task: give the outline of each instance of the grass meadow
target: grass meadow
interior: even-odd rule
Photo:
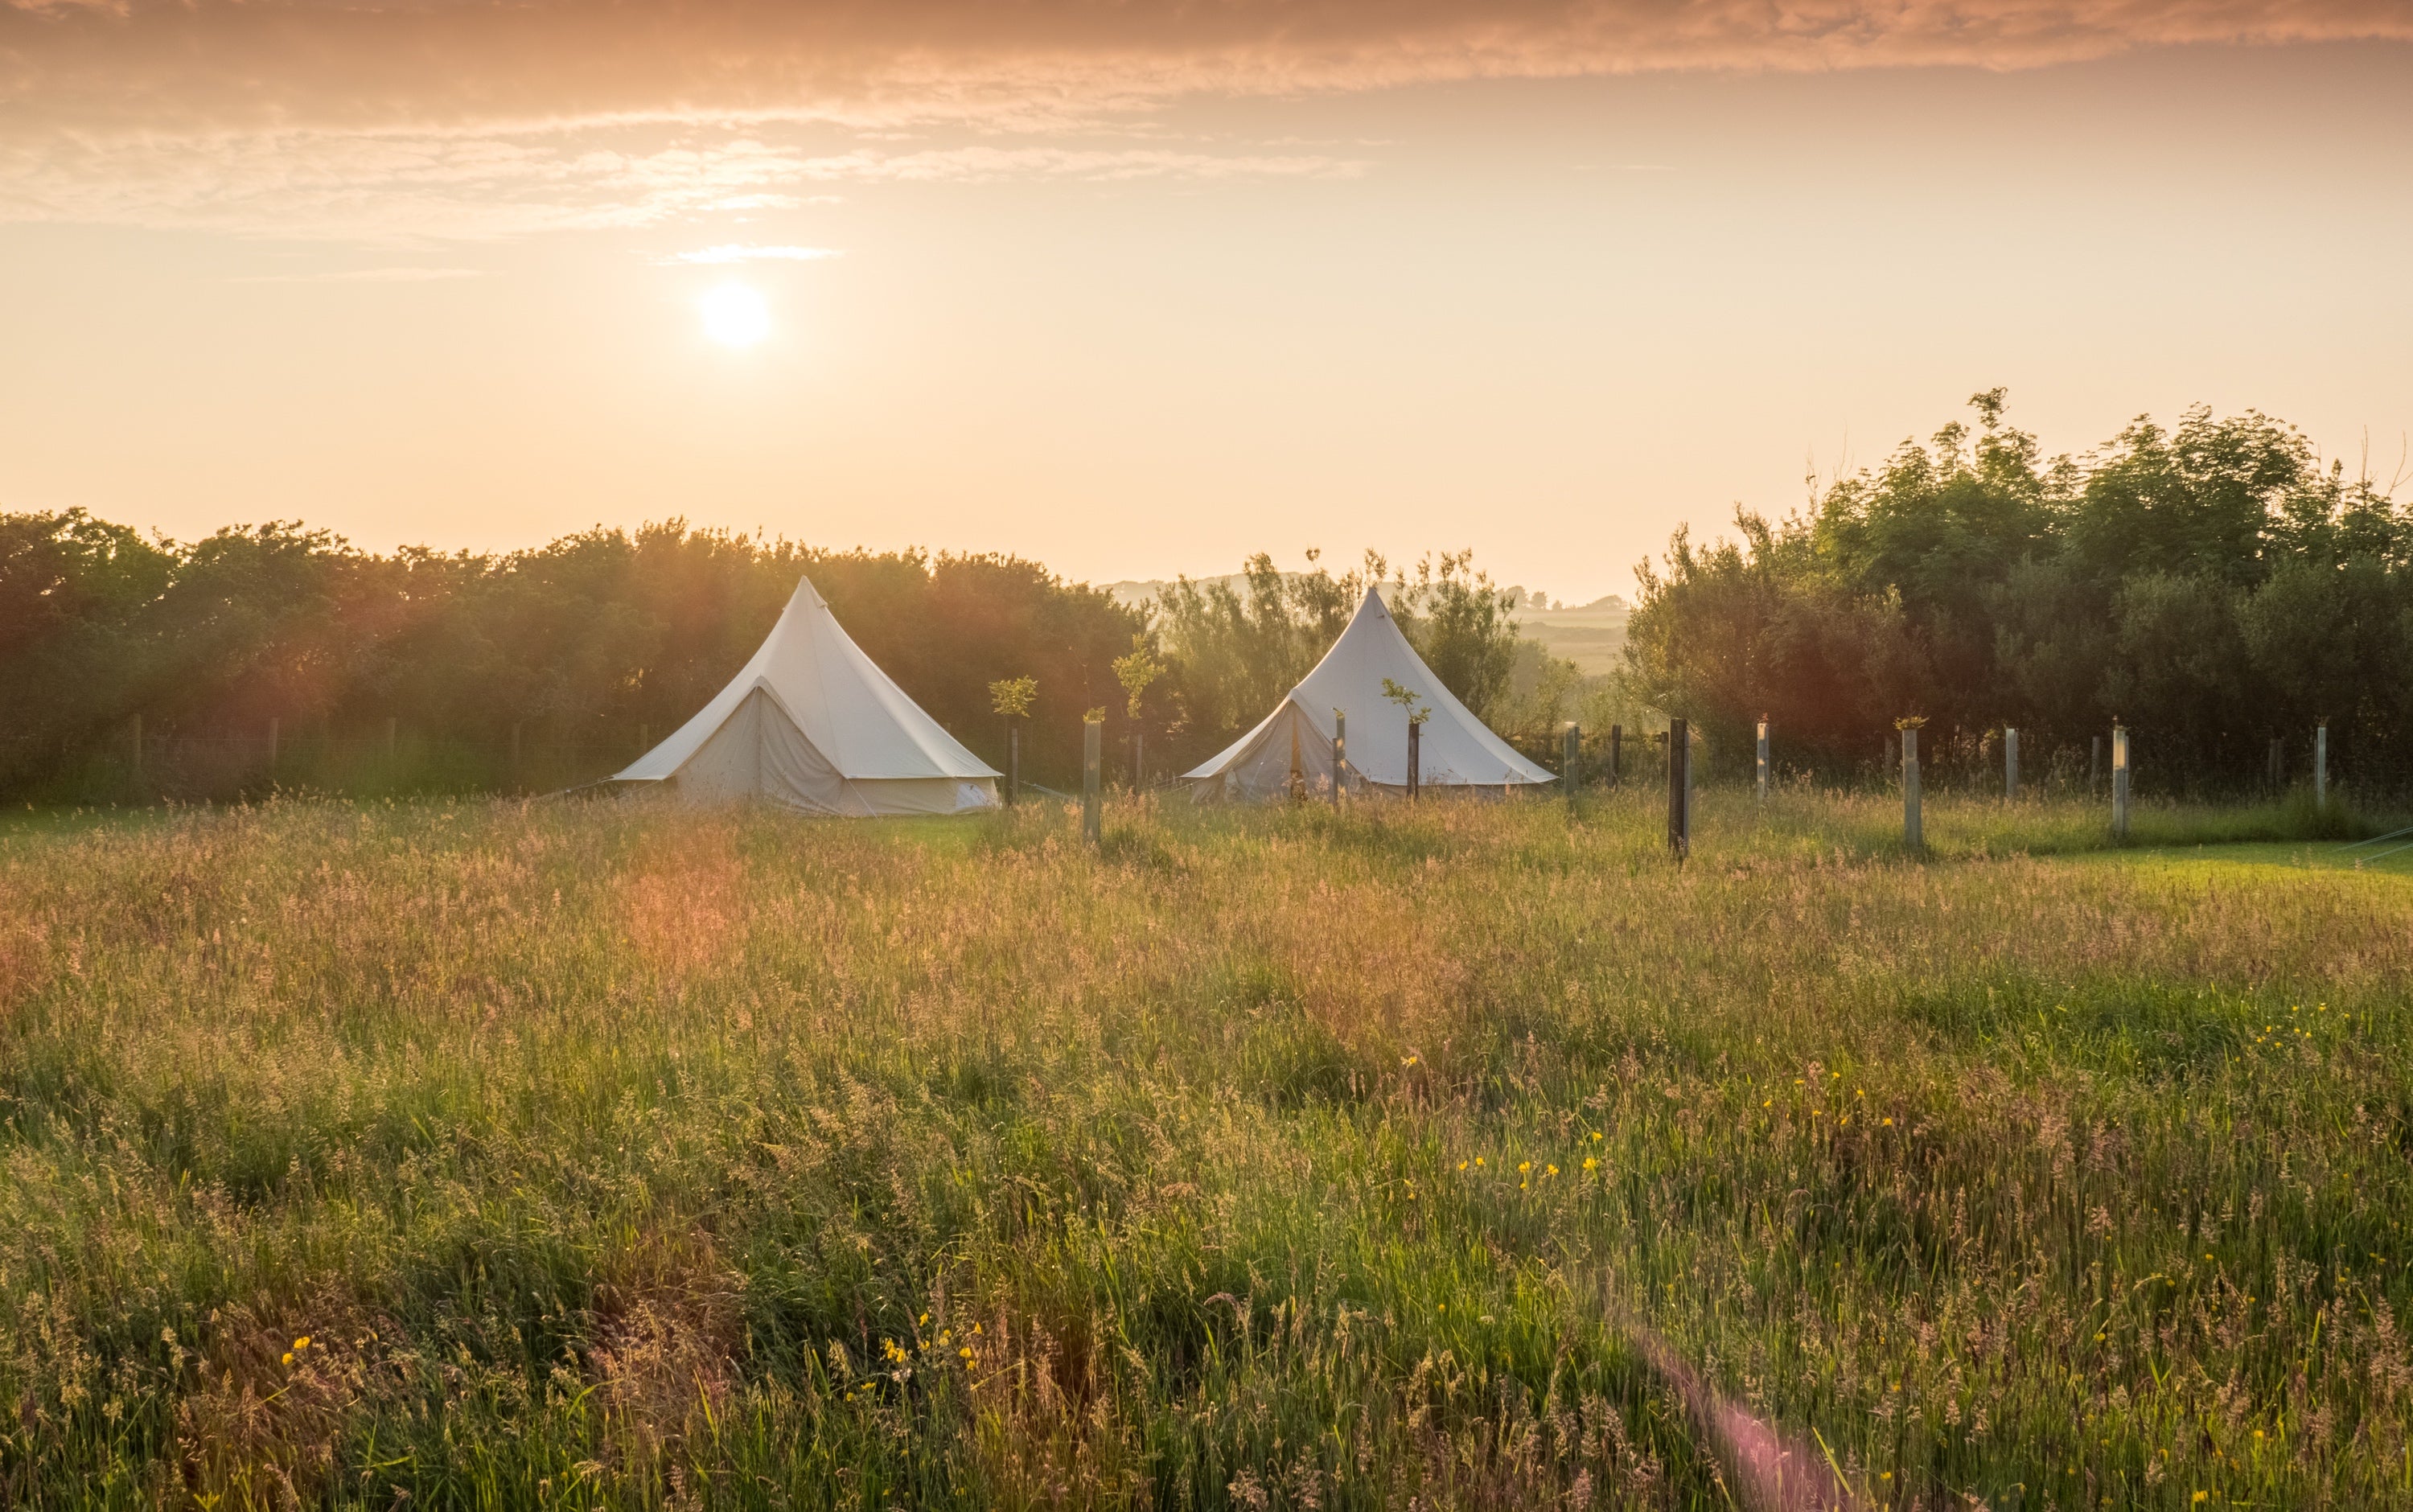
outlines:
[[[2105,852],[2099,808],[1931,799],[1928,860],[1904,859],[1890,802],[1797,792],[1705,795],[1692,864],[1669,864],[1653,799],[1223,812],[1118,806],[1094,853],[1060,808],[952,823],[832,823],[603,802],[331,804],[22,819],[0,832],[0,1504],[14,1507],[2351,1507],[2413,1505],[2413,876],[2394,861],[2355,870],[2287,811],[2142,810],[2136,851]],[[2199,840],[2263,841],[2235,864]]]

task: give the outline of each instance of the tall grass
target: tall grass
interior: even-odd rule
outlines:
[[[1886,1506],[2381,1505],[2413,1497],[2407,1052],[2413,884],[2393,876],[2070,866],[2042,852],[2101,842],[2099,813],[1945,801],[1929,811],[1937,865],[1904,861],[1885,801],[1708,799],[1692,864],[1666,862],[1649,799],[1253,813],[1119,808],[1095,854],[1054,809],[955,824],[855,824],[610,804],[278,805],[18,828],[0,840],[0,1504],[29,1506],[1725,1506],[1748,1496],[1668,1359],[1799,1447],[1819,1488]],[[2177,839],[2264,822],[2149,808],[2138,828]]]

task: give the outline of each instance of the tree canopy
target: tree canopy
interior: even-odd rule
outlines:
[[[1809,764],[1837,766],[1868,761],[1896,717],[1927,716],[1936,747],[1975,750],[2007,724],[2042,746],[2075,744],[2122,719],[2166,778],[2231,784],[2262,772],[2270,737],[2300,735],[2326,718],[2339,756],[2371,772],[2403,767],[2413,699],[2413,517],[2375,482],[2321,462],[2300,431],[2255,411],[2223,419],[2196,407],[2169,429],[2140,417],[2093,454],[2044,459],[2034,437],[2009,425],[2000,389],[1975,395],[1976,424],[1947,423],[1926,443],[1906,442],[1881,466],[1834,482],[1803,511],[1778,520],[1738,508],[1735,538],[1702,546],[1680,530],[1661,565],[1642,564],[1626,655],[1636,695],[1703,725],[1725,749],[1739,749],[1762,713]]]
[[[291,734],[402,726],[499,749],[518,724],[529,740],[591,746],[609,771],[642,730],[664,735],[698,708],[746,661],[806,572],[859,645],[934,716],[976,750],[999,758],[1005,739],[987,688],[996,679],[1036,678],[1025,763],[1041,771],[1068,769],[1078,745],[1073,714],[1101,701],[1145,615],[1014,556],[824,551],[669,521],[629,532],[598,528],[510,556],[361,553],[329,533],[284,522],[226,529],[188,545],[155,539],[73,511],[0,515],[0,691],[12,714],[0,743],[0,786],[23,792],[74,768],[138,713],[161,736],[251,732],[276,718]]]

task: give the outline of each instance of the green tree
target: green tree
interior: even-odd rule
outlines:
[[[1463,550],[1420,560],[1415,582],[1403,587],[1392,608],[1401,629],[1438,680],[1479,719],[1488,719],[1508,691],[1517,659],[1518,639],[1511,594],[1493,586],[1488,574],[1472,567],[1472,552]]]
[[[1976,394],[1977,428],[1948,424],[1924,444],[1906,442],[1880,467],[1831,483],[1805,520],[1737,511],[1738,540],[1701,547],[1680,530],[1661,568],[1641,568],[1642,597],[1629,624],[1627,689],[1661,709],[1690,716],[1730,749],[1758,709],[1772,713],[1784,749],[1823,765],[1857,765],[1884,719],[1905,708],[1929,716],[1932,760],[1972,756],[2003,723],[2020,724],[2039,759],[2055,741],[2077,747],[2117,713],[2136,733],[2140,759],[2161,782],[2238,783],[2258,777],[2270,734],[2300,735],[2321,714],[2332,719],[2332,752],[2375,779],[2413,780],[2405,728],[2413,695],[2413,519],[2385,490],[2318,463],[2300,432],[2255,412],[2220,420],[2198,406],[2169,429],[2140,418],[2094,455],[2044,460],[2033,438],[2006,423],[2003,393]]]
[[[132,713],[155,647],[140,628],[142,615],[171,581],[176,558],[171,544],[146,541],[130,528],[95,519],[81,509],[52,513],[0,514],[0,705],[8,711],[0,724],[0,786],[18,783],[56,768]]]
[[[2255,412],[2217,421],[2204,406],[2188,408],[2174,430],[2165,431],[2146,416],[2132,422],[2090,469],[2066,524],[2066,548],[2082,567],[2102,581],[2123,581],[2139,572],[2189,574],[2241,585],[2259,582],[2268,572],[2283,507],[2314,473],[2314,452],[2299,431]]]

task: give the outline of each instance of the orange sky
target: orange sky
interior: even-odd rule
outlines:
[[[2084,449],[2142,409],[2262,408],[2388,480],[2413,421],[2413,6],[2361,3],[1591,4],[1236,0],[1216,7],[1089,3],[688,4],[0,2],[0,509],[81,506],[178,535],[274,515],[334,526],[363,545],[517,546],[585,526],[675,515],[832,543],[1015,550],[1090,579],[1226,571],[1248,551],[1473,548],[1497,575],[1573,600],[1630,588],[1630,568],[1682,520],[1714,530],[1738,500],[1781,511],[1801,500],[1803,471],[1870,463],[1996,383],[2050,449]],[[770,330],[752,347],[713,341],[697,302],[733,282],[760,295]]]

